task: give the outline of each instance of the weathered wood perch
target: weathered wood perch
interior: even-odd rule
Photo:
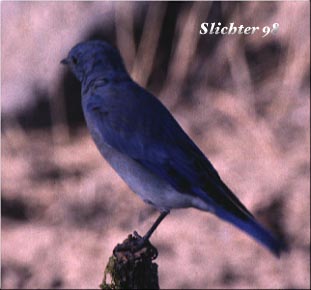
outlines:
[[[134,235],[129,235],[127,239],[124,240],[122,244],[118,244],[113,251],[113,255],[110,257],[105,270],[103,280],[100,286],[101,289],[159,289],[158,276],[158,265],[152,261],[157,258],[158,252],[156,248],[148,241],[142,245],[142,237],[135,232]],[[106,282],[108,278],[110,281]]]

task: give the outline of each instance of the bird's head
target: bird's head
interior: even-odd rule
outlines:
[[[97,40],[93,40],[91,41],[81,42],[72,48],[69,53],[67,57],[60,62],[63,64],[68,65],[70,69],[74,74],[78,80],[82,82],[87,76],[94,77],[118,73],[122,73],[126,72],[122,59],[117,49],[114,48],[110,45],[103,41]]]

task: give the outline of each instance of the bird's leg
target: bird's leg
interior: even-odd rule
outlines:
[[[157,250],[150,244],[149,239],[158,226],[164,218],[168,215],[170,211],[166,210],[167,211],[162,211],[160,215],[146,234],[142,237],[135,231],[133,236],[130,235],[129,238],[122,243],[117,245],[114,250],[114,255],[116,252],[125,251],[129,251],[132,253],[139,251],[145,247],[152,248],[154,252],[154,256],[156,259],[157,254]]]
[[[149,241],[149,239],[161,222],[170,212],[169,210],[164,210],[166,211],[162,211],[160,215],[151,227],[146,234],[142,237],[135,231],[134,230],[134,235],[137,239],[137,249],[139,249],[145,246]]]
[[[161,222],[170,212],[169,210],[164,210],[166,211],[162,211],[160,215],[149,230],[148,231],[143,237],[143,239],[145,242],[148,241],[151,236]]]

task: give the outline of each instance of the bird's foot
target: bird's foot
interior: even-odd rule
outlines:
[[[143,251],[144,252],[148,253],[148,256],[152,257],[153,260],[157,258],[158,254],[158,252],[156,248],[150,243],[149,239],[142,237],[135,231],[134,231],[133,235],[129,235],[127,239],[124,240],[122,244],[118,244],[114,249],[113,252],[114,256],[121,255],[125,255],[128,259],[130,256],[134,256],[141,255]]]

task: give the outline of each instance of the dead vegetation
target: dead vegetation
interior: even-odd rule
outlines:
[[[248,208],[264,223],[290,244],[291,252],[278,260],[239,231],[208,214],[191,209],[175,211],[161,225],[151,240],[160,252],[157,260],[161,288],[310,288],[310,55],[310,2],[181,2],[75,2],[6,2],[2,4],[2,194],[1,198],[2,222],[2,288],[96,288],[100,283],[106,262],[115,244],[134,230],[145,232],[155,218],[155,212],[134,195],[101,157],[85,129],[80,109],[79,85],[58,63],[76,42],[95,37],[110,41],[119,48],[134,79],[159,97],[214,164],[221,176]],[[200,22],[214,22],[220,20],[224,23],[234,22],[248,26],[264,26],[279,22],[280,28],[277,34],[262,38],[260,33],[250,36],[199,36]]]

